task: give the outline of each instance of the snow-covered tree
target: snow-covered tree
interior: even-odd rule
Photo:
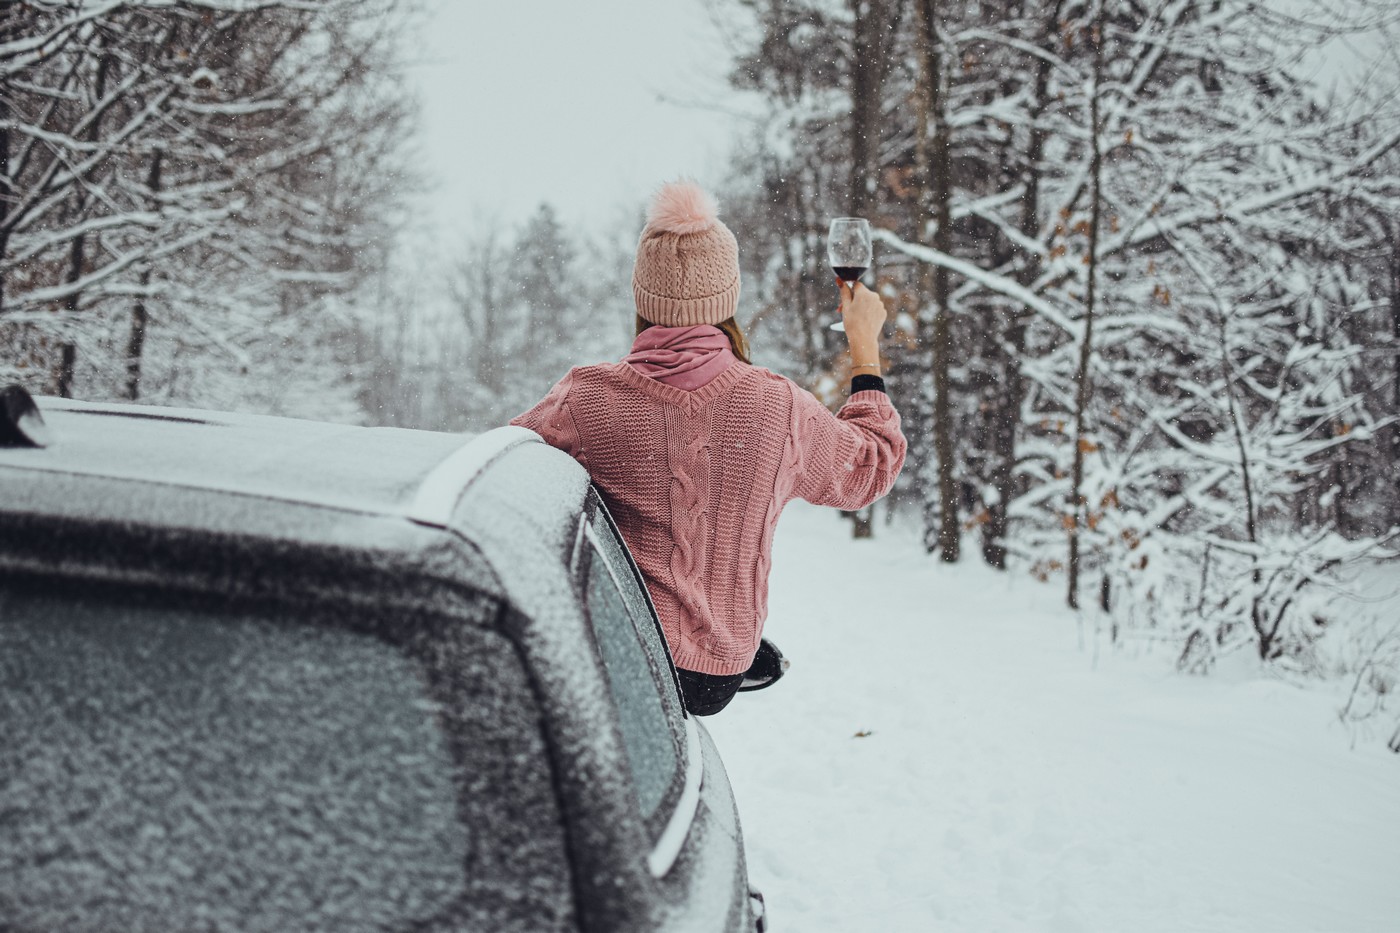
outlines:
[[[98,397],[120,396],[355,417],[354,392],[340,350],[357,325],[353,299],[363,283],[379,271],[398,215],[409,107],[396,81],[402,20],[396,0],[290,0],[76,3],[40,0],[0,8],[0,340],[8,349],[5,375],[42,391]]]
[[[535,404],[570,367],[585,362],[617,359],[628,350],[634,325],[630,280],[633,242],[640,219],[628,217],[626,231],[614,236],[592,237],[564,225],[550,205],[542,205],[515,230],[482,217],[475,230],[467,231],[440,289],[448,296],[445,304],[426,294],[404,326],[380,337],[380,356],[395,362],[378,380],[376,408],[389,413],[387,421],[424,427],[482,430],[499,425]]]

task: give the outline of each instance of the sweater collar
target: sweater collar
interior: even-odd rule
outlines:
[[[663,403],[677,406],[692,415],[728,391],[754,368],[736,360],[713,380],[698,389],[689,391],[673,387],[643,374],[630,364],[623,362],[609,364],[605,367],[628,384],[645,394]]]
[[[672,387],[686,391],[695,391],[708,384],[728,369],[735,360],[727,336],[719,329],[711,325],[694,325],[681,327],[651,326],[637,336],[631,352],[623,361],[645,376]]]

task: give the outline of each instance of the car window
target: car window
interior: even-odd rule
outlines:
[[[639,574],[609,516],[595,492],[590,492],[589,530],[614,576],[624,604],[641,640],[645,655],[655,677],[674,731],[679,734],[679,724],[675,721],[682,713],[679,689],[665,640]]]
[[[655,817],[675,784],[679,773],[678,752],[669,726],[656,679],[639,635],[615,579],[597,546],[596,535],[588,534],[591,551],[586,574],[586,598],[588,611],[619,718],[619,725],[643,818],[649,822]]]
[[[18,929],[431,930],[465,928],[537,893],[542,900],[523,929],[563,928],[570,902],[567,869],[545,863],[518,827],[535,812],[544,837],[563,852],[542,739],[533,730],[528,686],[510,651],[463,625],[433,634],[427,624],[403,625],[403,642],[326,625],[297,624],[275,613],[194,610],[187,606],[62,596],[0,584],[0,798],[0,916]],[[507,704],[491,698],[498,688],[511,695]]]

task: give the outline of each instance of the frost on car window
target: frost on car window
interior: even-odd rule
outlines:
[[[586,597],[589,613],[612,693],[618,709],[621,733],[636,788],[643,817],[649,820],[657,811],[677,777],[678,758],[652,670],[624,601],[601,556],[595,550],[589,562]]]
[[[648,654],[652,659],[659,678],[664,682],[669,681],[668,649],[641,589],[641,585],[631,571],[631,564],[616,533],[602,516],[598,516],[595,521],[596,540],[597,545],[619,578],[623,598],[643,640]]]
[[[187,609],[78,600],[0,588],[0,849],[0,925],[13,929],[140,930],[436,929],[448,917],[460,918],[463,893],[480,882],[466,875],[477,827],[464,825],[458,780],[439,704],[433,702],[418,663],[394,646],[369,635],[232,613],[201,617]]]

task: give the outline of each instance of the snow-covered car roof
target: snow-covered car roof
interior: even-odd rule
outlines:
[[[498,428],[478,436],[389,428],[370,428],[265,416],[41,398],[37,402],[46,424],[46,447],[0,445],[0,566],[50,548],[52,560],[98,562],[116,579],[140,575],[145,545],[131,543],[152,535],[187,550],[219,549],[239,541],[240,562],[269,563],[267,574],[281,561],[303,562],[313,553],[325,553],[329,573],[363,562],[388,574],[387,563],[419,566],[448,545],[438,539],[449,525],[471,545],[429,574],[495,591],[496,574],[481,563],[507,565],[520,559],[521,528],[530,527],[531,546],[545,546],[551,560],[572,548],[571,530],[588,478],[577,463],[523,428]],[[503,523],[517,531],[504,537],[493,532]]]
[[[446,487],[459,492],[468,476],[462,469],[442,471],[450,459],[470,470],[461,451],[470,446],[471,436],[392,428],[369,428],[274,417],[185,409],[136,407],[45,398],[38,400],[53,443],[47,448],[0,448],[0,467],[90,476],[224,492],[360,512],[409,516]],[[487,438],[484,447],[495,449],[502,445]],[[479,465],[490,457],[477,456],[470,459]]]

